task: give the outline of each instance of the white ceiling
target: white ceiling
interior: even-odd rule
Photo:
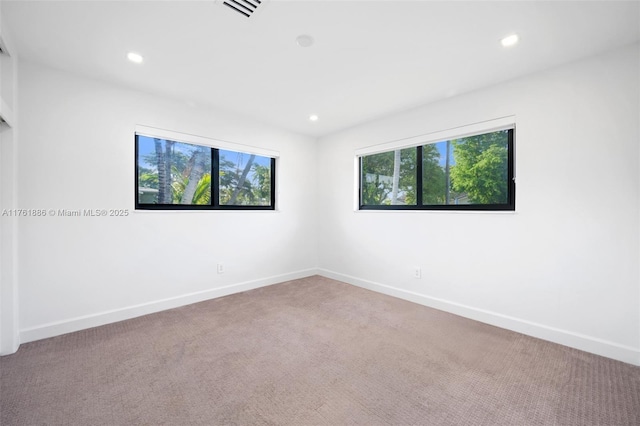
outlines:
[[[303,134],[321,136],[392,113],[473,90],[638,41],[640,37],[640,3],[636,1],[505,2],[417,1],[291,1],[267,0],[250,19],[222,5],[221,0],[193,1],[2,1],[2,10],[21,58],[181,100],[186,104],[221,108]],[[522,40],[517,46],[505,50],[499,40],[515,31]],[[310,48],[297,47],[294,39],[301,34],[312,35],[316,43]],[[140,52],[146,61],[136,66],[125,59],[128,51]],[[317,123],[307,120],[311,112],[320,115]]]

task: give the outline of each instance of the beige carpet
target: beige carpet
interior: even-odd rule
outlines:
[[[17,354],[0,358],[1,379],[1,425],[430,425],[640,425],[640,368],[550,343],[317,276],[263,288],[110,325],[22,345]]]

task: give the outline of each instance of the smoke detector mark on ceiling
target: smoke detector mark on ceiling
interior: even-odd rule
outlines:
[[[251,17],[258,7],[262,4],[262,0],[224,0],[223,3],[224,5],[241,14],[247,17]]]

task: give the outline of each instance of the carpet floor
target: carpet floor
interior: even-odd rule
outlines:
[[[23,345],[16,354],[0,358],[0,425],[458,425],[640,425],[640,368],[474,321],[321,277],[313,276]]]

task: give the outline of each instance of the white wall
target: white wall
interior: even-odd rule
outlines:
[[[429,105],[320,139],[318,144],[319,202],[319,265],[324,275],[571,346],[640,365],[639,192],[640,88],[639,49],[636,45],[604,55]],[[510,115],[516,115],[516,213],[386,212],[354,212],[354,150],[368,146]],[[415,266],[423,267],[423,279],[412,278]]]
[[[18,156],[18,205],[25,209],[130,209],[129,217],[55,217],[23,218],[19,220],[20,325],[22,342],[33,340],[158,310],[315,273],[317,262],[315,224],[315,140],[275,129],[224,112],[191,107],[184,103],[154,97],[21,61],[19,90],[21,135]],[[134,211],[134,130],[136,125],[150,126],[279,151],[277,211],[219,212],[164,212]],[[223,263],[226,271],[221,275],[216,274],[216,263]]]
[[[6,210],[10,210],[16,207],[15,197],[16,193],[15,177],[16,149],[18,134],[15,118],[17,111],[16,105],[17,81],[17,53],[13,48],[12,38],[7,27],[4,23],[4,16],[2,12],[2,4],[0,1],[0,37],[8,53],[0,55],[0,114],[12,125],[0,124],[0,355],[15,352],[19,346],[18,325],[18,293],[16,264],[17,260],[17,241],[16,237],[17,221],[15,217],[1,214]]]
[[[0,216],[0,355],[12,353],[16,351],[19,345],[18,304],[18,290],[16,273],[17,253],[16,236],[17,220],[14,216]],[[0,215],[15,208],[15,166],[16,129],[10,127],[5,124],[0,124]]]

